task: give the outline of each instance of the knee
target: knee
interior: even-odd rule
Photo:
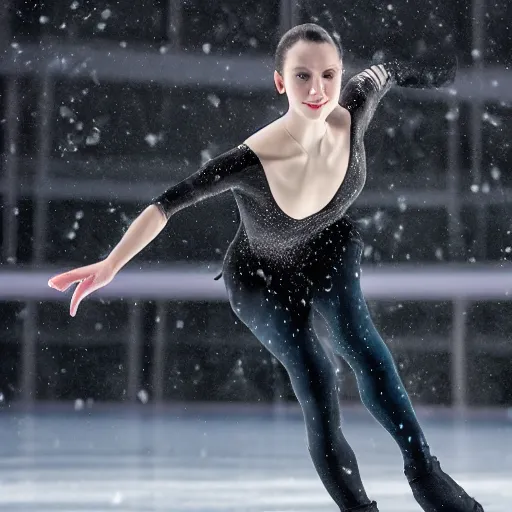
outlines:
[[[339,344],[339,351],[342,353],[342,357],[349,363],[353,370],[362,373],[371,370],[377,372],[382,371],[386,371],[394,367],[394,362],[392,353],[379,335],[367,329],[356,329],[345,334],[342,338],[343,342]]]
[[[291,381],[294,392],[303,410],[311,411],[313,415],[317,414],[319,421],[321,414],[317,413],[323,410],[326,411],[332,408],[333,404],[337,403],[337,387],[334,372],[329,372],[329,375],[322,375],[322,377],[311,378],[305,373],[295,378],[291,377]]]
[[[363,345],[365,340],[361,340],[358,347],[346,350],[345,359],[355,374],[357,378],[369,378],[373,380],[383,380],[388,376],[390,371],[394,371],[394,363],[390,352],[377,349],[368,345]]]

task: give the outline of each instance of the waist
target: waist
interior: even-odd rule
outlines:
[[[363,246],[363,239],[354,222],[349,218],[345,216],[328,225],[316,230],[305,228],[299,231],[275,232],[259,232],[255,234],[247,229],[243,235],[252,252],[265,259],[305,257],[313,252],[322,250],[334,245],[342,245],[349,241],[356,241]]]

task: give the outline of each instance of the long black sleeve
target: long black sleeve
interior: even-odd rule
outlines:
[[[455,55],[428,54],[413,61],[401,61],[394,59],[384,63],[374,65],[351,78],[344,88],[340,97],[340,104],[350,111],[359,128],[365,132],[380,101],[393,85],[402,87],[425,88],[445,87],[454,81],[457,70],[457,59]]]
[[[175,213],[180,210],[203,200],[231,189],[237,174],[245,169],[248,164],[248,157],[246,148],[240,145],[218,156],[214,157],[205,164],[195,173],[173,186],[150,202],[158,206],[168,219]]]
[[[386,70],[391,76],[396,85],[401,87],[424,88],[437,88],[444,87],[453,83],[458,69],[458,61],[455,54],[446,54],[429,52],[423,56],[414,60],[406,61],[394,59],[382,64]]]

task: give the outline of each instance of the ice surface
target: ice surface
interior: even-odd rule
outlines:
[[[319,481],[307,453],[304,427],[299,411],[283,413],[271,408],[248,414],[246,409],[217,408],[191,413],[190,408],[157,412],[149,405],[118,411],[103,411],[96,405],[76,411],[71,403],[67,412],[39,411],[31,414],[2,411],[0,418],[1,445],[0,450],[0,511],[106,511],[289,512],[337,512],[336,507]],[[479,418],[465,421],[419,415],[433,453],[437,455],[443,467],[484,505],[486,512],[509,512],[512,499],[512,420]],[[364,410],[344,413],[344,432],[356,453],[368,495],[377,501],[381,512],[412,512],[421,510],[413,499],[402,471],[401,456],[393,440]]]

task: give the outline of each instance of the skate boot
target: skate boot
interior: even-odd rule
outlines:
[[[413,466],[406,466],[404,471],[413,492],[415,498],[425,512],[484,512],[482,506],[472,498],[448,475],[441,469],[440,464],[435,456],[428,460],[428,468],[419,470]]]
[[[378,507],[377,509],[377,504],[374,500],[369,504],[360,506],[353,508],[347,509],[343,512],[351,512],[355,511],[360,512],[379,512]]]

